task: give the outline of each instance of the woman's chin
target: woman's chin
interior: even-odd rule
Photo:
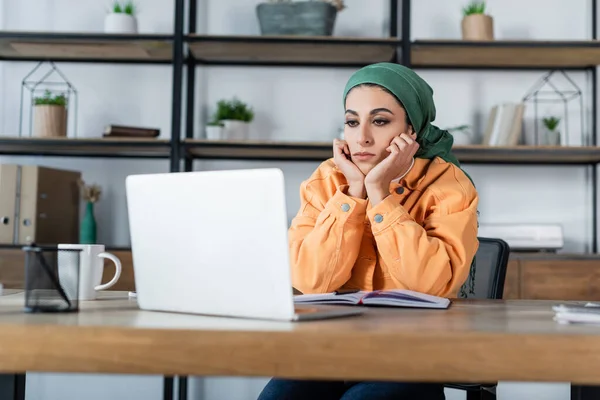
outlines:
[[[352,161],[359,169],[365,176],[380,162],[379,157],[370,157],[367,159],[362,159],[359,157],[353,156]]]
[[[369,163],[356,163],[356,164],[361,172],[366,176],[366,175],[376,166]]]

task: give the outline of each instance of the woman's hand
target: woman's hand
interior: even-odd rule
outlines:
[[[419,147],[418,143],[407,134],[403,133],[392,140],[387,150],[391,153],[370,171],[365,178],[365,186],[367,193],[372,205],[376,205],[389,195],[389,186],[392,180],[402,174],[410,167],[413,158]]]
[[[351,154],[346,141],[338,139],[334,139],[333,146],[334,161],[338,168],[345,176],[349,186],[348,191],[348,195],[358,198],[366,198],[366,192],[364,183],[365,177],[361,170],[351,160]]]

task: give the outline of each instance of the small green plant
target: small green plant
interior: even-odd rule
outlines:
[[[64,94],[53,95],[50,90],[46,90],[43,96],[34,98],[34,105],[51,105],[66,106],[66,98]]]
[[[126,0],[124,1],[114,0],[113,4],[111,9],[113,13],[122,13],[127,14],[133,16],[137,13],[137,8],[135,4],[132,0]]]
[[[542,120],[544,125],[548,130],[553,131],[555,130],[558,125],[561,119],[553,116],[551,117],[547,117]]]
[[[453,127],[447,128],[446,129],[447,131],[451,133],[454,132],[460,132],[471,129],[470,128],[470,125],[461,125]]]
[[[485,14],[485,8],[486,6],[484,1],[480,2],[472,2],[468,5],[463,8],[463,15],[466,16],[478,14]]]
[[[236,97],[231,100],[222,100],[218,101],[217,105],[217,109],[214,116],[212,120],[213,122],[217,122],[225,120],[237,120],[247,122],[251,122],[254,118],[254,113],[252,109],[244,103],[237,99]]]

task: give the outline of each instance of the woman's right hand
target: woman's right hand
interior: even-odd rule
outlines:
[[[355,163],[353,163],[351,159],[351,154],[346,140],[334,139],[333,146],[334,161],[336,165],[346,178],[349,186],[348,193],[351,196],[359,198],[366,198],[366,192],[364,186],[364,182],[365,176]]]

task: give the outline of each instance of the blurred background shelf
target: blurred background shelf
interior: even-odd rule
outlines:
[[[122,139],[86,138],[77,139],[67,138],[55,138],[5,137],[0,137],[0,155],[22,155],[45,156],[92,157],[125,158],[163,158],[168,159],[170,155],[170,144],[169,140],[153,139],[132,139],[126,138]]]
[[[600,147],[590,146],[573,147],[561,146],[525,146],[527,145],[506,147],[477,145],[472,145],[468,146],[458,146],[454,148],[454,153],[461,163],[481,164],[526,164],[549,165],[592,165],[600,163]]]
[[[131,34],[74,33],[37,32],[0,31],[0,60],[27,61],[50,61],[132,63],[172,63],[173,54],[173,36],[148,34],[143,35]]]
[[[186,154],[193,159],[226,159],[249,160],[271,160],[304,161],[322,161],[330,157],[332,153],[332,145],[328,143],[312,142],[259,141],[233,140],[217,140],[187,139],[183,141]]]
[[[332,156],[332,144],[323,142],[250,141],[236,140],[215,141],[196,139],[185,139],[183,143],[187,156],[196,159],[227,159],[252,160],[322,161]],[[460,162],[472,164],[507,164],[590,165],[600,163],[600,147],[523,146],[505,147],[497,147],[477,145],[455,146],[453,151]]]
[[[600,64],[600,42],[594,40],[584,41],[514,41],[498,40],[487,42],[459,40],[416,40],[411,43],[411,66],[417,68],[488,68],[509,69],[513,68],[550,69],[554,68],[571,69],[578,69],[589,68]]]
[[[266,36],[235,36],[201,35],[192,34],[186,36],[192,56],[200,63],[205,64],[232,65],[280,65],[309,66],[361,66],[381,61],[394,62],[397,50],[402,42],[393,38],[370,39],[345,37],[330,37]]]

